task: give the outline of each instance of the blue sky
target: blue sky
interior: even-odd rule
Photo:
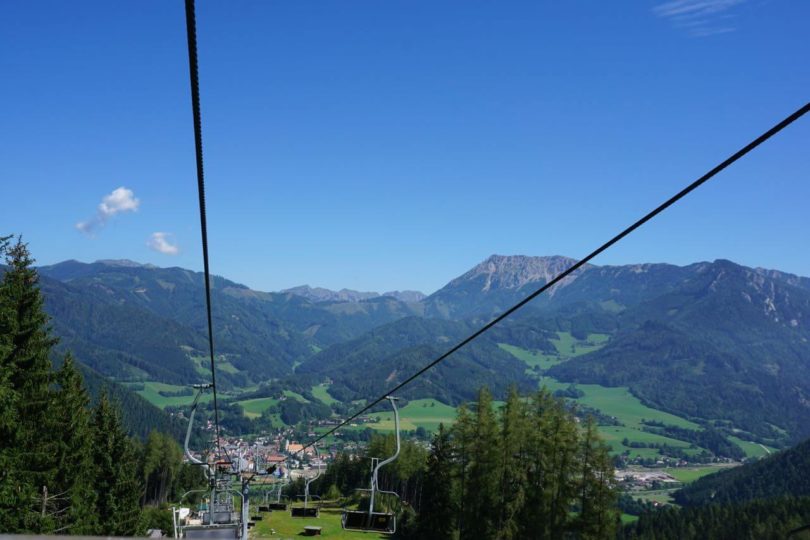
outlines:
[[[687,0],[641,2],[337,1],[197,1],[211,271],[261,290],[275,290],[300,284],[368,290],[419,289],[430,293],[492,253],[581,256],[810,99],[809,40],[810,3],[799,1]],[[4,0],[0,8],[0,233],[22,233],[41,265],[72,259],[126,258],[161,265],[201,269],[201,260],[183,6],[181,0],[75,1]],[[679,264],[719,258],[810,275],[808,202],[810,198],[810,118],[806,118],[600,258],[595,263],[668,262]]]

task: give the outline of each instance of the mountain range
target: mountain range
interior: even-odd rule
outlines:
[[[500,396],[512,383],[525,391],[537,387],[539,376],[566,382],[625,386],[647,405],[692,419],[724,426],[763,441],[796,440],[810,432],[810,279],[772,270],[749,268],[724,260],[687,265],[643,264],[616,266],[587,265],[407,388],[406,397],[435,397],[452,404],[472,398],[480,385],[487,383]],[[216,347],[223,386],[237,388],[273,379],[304,377],[331,381],[330,394],[344,401],[364,398],[389,388],[572,264],[567,257],[492,256],[426,298],[419,293],[364,293],[301,287],[278,292],[263,292],[214,276],[212,296]],[[106,376],[121,381],[149,380],[185,384],[204,378],[205,316],[202,274],[178,268],[159,268],[127,261],[67,262],[39,268],[46,306],[62,347],[71,349],[81,361]],[[548,359],[549,365],[531,366],[503,346],[516,347]],[[572,354],[560,353],[561,338],[569,339]]]

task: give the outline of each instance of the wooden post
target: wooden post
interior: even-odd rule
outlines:
[[[44,485],[42,490],[43,494],[42,501],[41,513],[41,517],[44,518],[46,515],[46,509],[48,494],[47,486]]]

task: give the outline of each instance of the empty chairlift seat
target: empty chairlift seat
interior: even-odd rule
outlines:
[[[290,507],[291,517],[296,518],[315,518],[319,517],[319,507]]]
[[[384,533],[394,533],[396,530],[396,518],[394,514],[390,513],[374,512],[370,515],[367,511],[344,511],[342,519],[342,525],[344,529],[358,531],[372,531]]]
[[[369,489],[361,489],[357,491],[369,491],[369,499],[368,510],[344,510],[341,522],[342,528],[346,530],[376,532],[391,534],[396,533],[396,518],[394,514],[389,512],[374,512],[375,499],[378,494],[385,494],[399,498],[396,492],[379,490],[378,477],[379,470],[384,466],[396,460],[400,452],[400,428],[398,411],[395,397],[387,396],[394,412],[396,440],[396,450],[394,455],[382,461],[377,458],[372,458],[372,471]]]

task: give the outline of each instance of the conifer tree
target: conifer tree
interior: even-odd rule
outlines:
[[[456,523],[456,506],[453,496],[452,450],[450,436],[441,423],[439,429],[433,439],[428,460],[420,512],[418,517],[417,538],[428,540],[441,540],[452,538]]]
[[[56,472],[53,456],[55,452],[55,434],[45,430],[54,409],[52,385],[53,377],[49,356],[51,347],[57,342],[49,335],[48,318],[43,309],[43,299],[37,285],[38,279],[27,245],[18,239],[12,246],[5,245],[7,269],[0,284],[0,304],[4,306],[3,322],[6,345],[1,367],[5,373],[6,385],[13,390],[7,397],[15,401],[10,415],[14,424],[7,442],[10,448],[5,459],[10,460],[11,478],[6,478],[13,493],[10,499],[0,503],[9,510],[0,510],[2,514],[16,512],[16,522],[11,530],[21,530],[35,532],[48,532],[53,530],[53,521],[48,514],[48,490]],[[30,504],[40,497],[39,504]]]
[[[0,284],[0,531],[15,531],[21,528],[20,500],[34,493],[21,493],[17,462],[21,455],[16,443],[18,426],[17,409],[18,394],[11,382],[12,367],[11,356],[13,345],[13,324],[14,314],[12,307],[4,290],[6,286],[4,280]],[[0,256],[5,255],[10,237],[0,237]]]
[[[575,472],[577,444],[577,430],[575,422],[561,400],[555,398],[544,388],[536,394],[532,402],[531,419],[531,429],[528,443],[530,447],[530,455],[527,466],[527,488],[526,503],[519,519],[523,538],[553,538],[562,536],[569,526],[569,510],[576,493]]]
[[[141,461],[143,469],[142,476],[144,490],[143,499],[144,504],[158,505],[166,502],[173,483],[182,463],[182,453],[179,446],[171,437],[153,430],[149,435],[143,449]]]
[[[94,486],[99,496],[96,505],[96,513],[99,524],[98,533],[106,535],[127,536],[135,533],[140,513],[139,503],[141,490],[137,475],[137,467],[135,451],[122,428],[119,415],[104,390],[93,413],[92,429],[93,435]]]
[[[520,537],[520,526],[518,516],[526,501],[527,460],[528,456],[528,429],[525,404],[521,400],[516,388],[512,386],[501,414],[501,453],[500,502],[498,530],[498,538],[508,540]]]
[[[457,513],[459,537],[464,537],[468,526],[474,529],[474,523],[465,523],[465,517],[469,514],[467,502],[469,498],[469,472],[471,461],[471,456],[475,427],[474,419],[467,405],[462,403],[457,410],[456,422],[452,429],[453,443],[456,456],[456,498],[458,502],[458,509]]]
[[[460,538],[495,538],[498,525],[499,505],[498,481],[500,477],[500,444],[498,428],[491,395],[488,389],[482,388],[479,392],[475,416],[475,427],[470,447],[470,463],[467,484],[468,493],[472,495],[465,504],[464,522],[468,525],[475,524],[471,527],[465,526]]]
[[[590,415],[586,420],[580,445],[579,465],[580,469],[579,482],[579,496],[578,500],[580,511],[577,520],[577,528],[582,538],[612,538],[615,534],[616,522],[618,517],[616,509],[616,497],[614,489],[614,481],[613,469],[608,447],[599,438],[596,425],[593,419]]]
[[[88,408],[89,400],[81,374],[76,367],[72,356],[68,354],[56,376],[58,387],[56,398],[57,406],[51,419],[52,433],[60,433],[55,439],[57,450],[54,458],[56,462],[56,472],[53,482],[53,493],[58,496],[54,502],[54,515],[58,517],[56,531],[65,534],[91,534],[96,530],[95,508],[96,494],[93,488],[93,464],[91,444],[90,416]]]

